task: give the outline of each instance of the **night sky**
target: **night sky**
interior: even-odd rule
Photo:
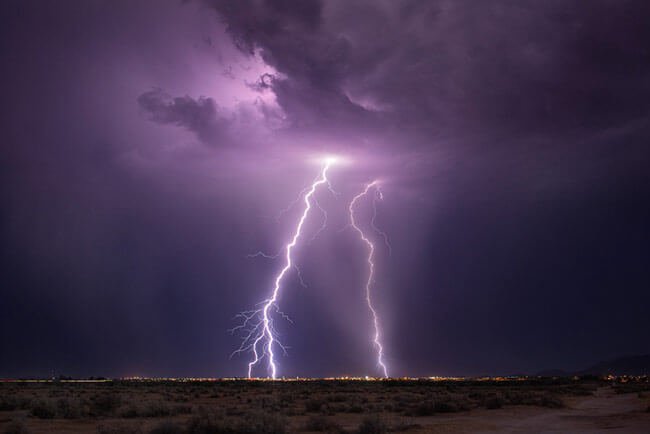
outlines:
[[[377,274],[373,290],[391,375],[464,375],[532,373],[549,368],[579,369],[608,358],[650,351],[650,1],[498,0],[487,1],[345,0],[1,1],[0,44],[2,85],[0,166],[0,377],[65,375],[78,376],[245,376],[249,355],[229,357],[239,344],[234,316],[265,298],[282,261],[246,256],[257,251],[277,252],[292,234],[301,206],[280,214],[319,173],[319,158],[336,154],[346,161],[331,168],[331,182],[338,195],[318,191],[319,202],[328,213],[328,227],[311,242],[321,223],[319,213],[311,215],[295,254],[307,287],[302,287],[295,273],[288,273],[279,306],[294,322],[276,321],[289,355],[279,357],[281,376],[377,375],[364,291],[365,249],[346,227],[348,202],[368,182],[379,178],[384,197],[377,205],[376,224],[389,235],[393,254],[377,243]],[[367,202],[359,210],[366,225],[371,212]]]

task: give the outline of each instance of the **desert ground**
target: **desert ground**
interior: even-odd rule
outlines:
[[[465,380],[435,380],[346,381],[340,380],[297,381],[256,381],[246,380],[224,381],[118,380],[87,382],[0,382],[0,433],[197,434],[226,433],[277,434],[294,432],[365,433],[403,432],[414,433],[595,433],[650,433],[650,385],[648,378],[604,380],[596,378]]]

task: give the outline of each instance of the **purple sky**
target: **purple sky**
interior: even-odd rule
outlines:
[[[378,208],[377,224],[391,236],[393,255],[380,248],[375,293],[384,333],[387,359],[393,375],[459,375],[533,372],[550,367],[577,369],[608,357],[649,352],[650,306],[650,48],[650,4],[645,1],[534,1],[296,0],[28,1],[6,0],[0,5],[3,98],[0,170],[0,377],[49,375],[181,375],[214,376],[244,375],[248,357],[228,358],[240,341],[226,331],[236,324],[232,316],[266,297],[281,262],[245,257],[256,250],[278,251],[294,228],[299,208],[275,218],[318,173],[318,159],[327,154],[343,155],[347,162],[331,169],[331,180],[340,197],[318,196],[330,216],[329,226],[316,241],[306,243],[321,223],[315,214],[296,252],[308,289],[289,274],[280,304],[295,323],[280,325],[290,356],[280,358],[280,375],[376,375],[368,314],[363,303],[364,249],[352,233],[344,231],[347,202],[369,181],[380,178],[385,198]]]

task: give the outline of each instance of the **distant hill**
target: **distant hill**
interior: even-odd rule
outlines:
[[[607,361],[603,361],[583,370],[572,372],[559,369],[550,369],[538,372],[536,375],[549,377],[558,376],[556,377],[578,375],[604,375],[608,374],[617,375],[650,375],[650,355],[638,355],[622,357]]]
[[[600,375],[604,374],[623,375],[650,375],[650,355],[641,355],[639,356],[631,356],[623,357],[608,361],[598,363],[584,370],[577,372],[578,375]]]

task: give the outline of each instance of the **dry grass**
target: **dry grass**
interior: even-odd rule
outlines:
[[[497,409],[515,406],[530,406],[556,409],[563,407],[567,398],[591,394],[601,384],[597,381],[549,380],[524,381],[436,381],[368,381],[255,382],[251,381],[207,382],[174,382],[118,381],[103,383],[0,383],[0,432],[15,433],[29,432],[30,427],[39,427],[40,420],[54,421],[53,427],[73,428],[79,426],[93,426],[95,431],[102,434],[206,434],[221,433],[282,434],[287,432],[376,433],[417,430],[420,418],[481,409]]]

